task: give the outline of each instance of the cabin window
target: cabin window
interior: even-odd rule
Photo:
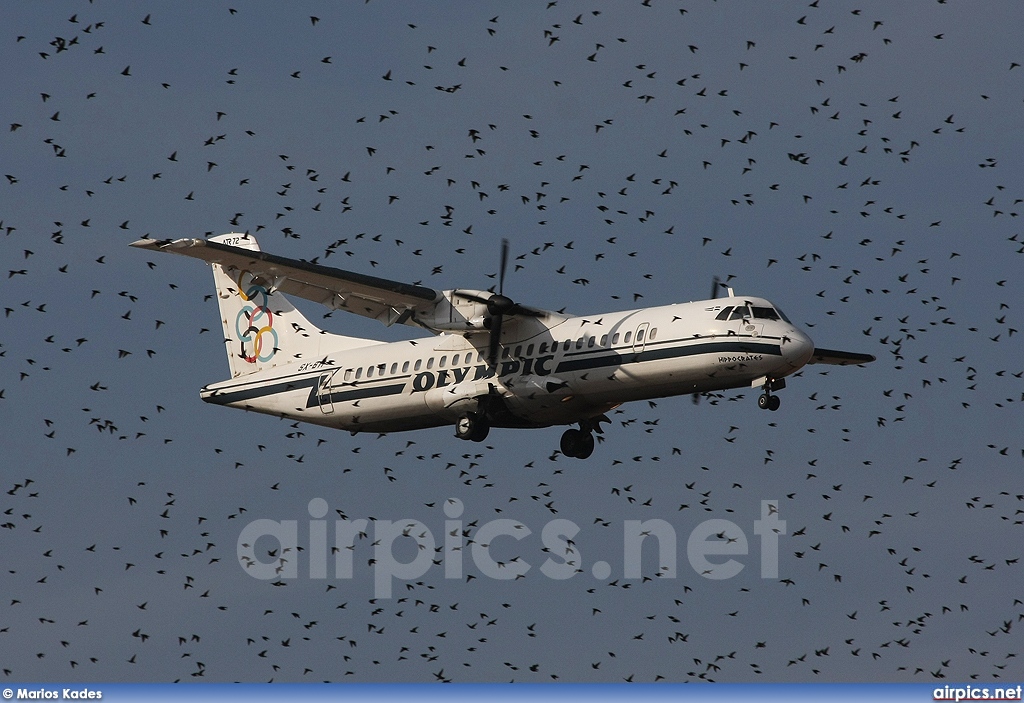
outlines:
[[[460,354],[455,354],[452,360],[452,366],[457,366],[459,363],[460,358]]]
[[[367,368],[367,372],[366,375],[368,379],[373,377],[374,373],[374,368],[375,367],[371,366]]]
[[[576,349],[580,349],[583,347],[584,339],[585,338],[581,337],[576,340]]]
[[[468,364],[473,362],[473,354],[472,352],[468,352],[465,356],[464,363]]]
[[[528,356],[529,357],[533,355],[534,349],[534,344],[529,344],[526,351],[526,356]]]
[[[717,320],[723,321],[728,320],[730,314],[733,310],[735,308],[731,306],[723,309],[716,317]]]
[[[514,357],[521,357],[522,349],[522,345],[517,345],[515,349]]]
[[[612,345],[614,346],[618,344],[619,343],[620,335],[619,333],[614,333],[612,337]]]
[[[503,348],[501,358],[506,359],[510,358],[511,351],[510,349],[506,347],[507,348]]]
[[[427,359],[426,367],[428,370],[433,368],[434,363],[434,359],[435,358],[431,357]]]
[[[402,369],[402,373],[407,373],[409,369],[410,364],[411,363],[407,360],[403,362]]]
[[[603,335],[600,341],[600,346],[604,348],[607,344],[608,339],[608,335]]]
[[[439,368],[444,368],[446,365],[447,360],[447,356],[443,355],[439,360],[439,365],[438,363]]]
[[[657,328],[651,328],[649,336],[649,340],[653,341],[656,337],[657,332]]]
[[[393,375],[397,373],[398,366],[397,362],[393,363],[392,362],[390,373]]]
[[[595,337],[591,336],[587,339],[587,348],[591,348],[595,346],[596,341]]]
[[[382,363],[383,364],[378,364],[378,375],[384,375],[386,371],[387,365]]]
[[[645,328],[641,327],[641,328],[637,330],[636,338],[636,342],[639,343],[643,341],[645,333]]]
[[[632,335],[632,331],[625,333],[624,338],[623,342],[628,345],[631,341]]]
[[[422,365],[422,361],[421,359],[417,359],[414,364],[414,368],[415,372],[420,370]]]
[[[363,370],[361,367],[356,370],[355,376],[356,380],[358,380],[362,378]]]
[[[539,352],[541,355],[546,354],[547,350],[547,343],[545,342],[540,344]]]
[[[563,346],[563,351],[568,351],[570,348],[571,344],[571,340],[566,340],[564,341]]]
[[[354,376],[355,370],[351,368],[347,368],[344,373],[344,382],[348,382],[352,381]]]

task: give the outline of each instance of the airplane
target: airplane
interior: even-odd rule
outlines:
[[[874,355],[818,348],[774,303],[760,297],[740,296],[714,278],[711,299],[631,310],[576,316],[520,304],[503,294],[509,243],[502,241],[497,292],[469,289],[437,290],[262,252],[252,234],[230,233],[203,239],[139,239],[130,246],[198,258],[212,265],[231,379],[203,386],[200,395],[205,402],[351,431],[383,433],[452,425],[459,439],[482,442],[491,428],[537,428],[574,424],[561,435],[559,450],[566,457],[588,459],[610,411],[625,402],[691,394],[696,402],[702,394],[735,388],[761,388],[757,407],[775,412],[787,378],[807,364],[861,365],[875,360]],[[390,343],[329,333],[313,325],[285,296],[298,297],[382,322],[420,327],[436,336]]]

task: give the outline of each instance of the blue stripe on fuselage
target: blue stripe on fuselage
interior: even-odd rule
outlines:
[[[316,407],[321,403],[318,397],[320,373],[304,378],[239,390],[218,390],[203,399],[207,402],[224,405],[252,400],[301,389],[311,388],[305,407]],[[336,386],[329,391],[330,402],[340,402],[401,393],[405,386],[405,381],[388,385],[367,387],[354,387],[348,390],[338,390]]]
[[[647,348],[640,352],[634,352],[625,347],[620,351],[599,349],[592,351],[576,352],[573,358],[564,358],[557,366],[555,373],[576,371],[713,353],[741,353],[781,355],[780,344],[732,341],[714,341],[659,348]],[[257,399],[305,388],[311,389],[305,407],[314,407],[320,405],[319,388],[320,373],[309,376],[255,387],[236,390],[227,389],[215,391],[202,400],[214,404],[225,405]],[[405,389],[406,383],[402,382],[385,385],[354,387],[344,390],[331,389],[329,393],[330,402],[340,402],[399,394]],[[398,379],[385,379],[391,382]]]
[[[640,352],[629,351],[624,353],[614,351],[608,352],[596,351],[594,355],[583,358],[566,359],[559,363],[555,373],[623,365],[623,364],[658,360],[713,353],[742,353],[765,354],[781,356],[781,345],[731,341],[720,342],[707,342],[655,349],[646,349]]]

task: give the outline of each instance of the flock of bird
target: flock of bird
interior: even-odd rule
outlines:
[[[1020,680],[1024,597],[1019,570],[1024,513],[1020,284],[1022,165],[1016,145],[1024,87],[1014,2],[978,8],[944,0],[892,3],[819,0],[761,5],[659,0],[420,7],[376,0],[303,12],[296,7],[210,4],[142,10],[127,2],[12,7],[0,43],[5,62],[0,201],[0,395],[4,456],[0,477],[0,681],[853,681]],[[437,288],[492,286],[500,238],[512,241],[509,289],[526,304],[581,313],[705,298],[712,275],[778,304],[822,346],[871,352],[880,360],[865,368],[809,367],[789,381],[782,413],[758,413],[753,392],[624,404],[589,463],[562,461],[554,430],[500,431],[471,449],[445,431],[354,436],[201,404],[198,387],[226,376],[210,272],[193,262],[150,257],[126,246],[136,239],[252,231],[266,251]],[[423,575],[395,581],[390,599],[374,592],[381,520],[408,525],[394,558],[410,562],[425,528],[437,550]],[[718,581],[690,566],[688,538],[708,518],[731,521],[712,541],[748,543],[739,575]],[[252,547],[262,563],[297,566],[297,577],[258,580],[239,557],[244,527],[259,519],[297,521],[300,546],[293,551],[264,536]],[[639,579],[627,574],[623,531],[634,520],[668,522],[677,538],[667,557],[649,536]],[[484,546],[518,577],[497,581],[475,565],[476,532],[498,518],[513,520],[520,534]],[[755,522],[772,499],[781,521],[778,576],[762,578]],[[310,318],[338,333],[393,339],[401,332],[309,307]],[[313,517],[328,522],[327,578],[311,578]],[[580,531],[556,548],[541,535],[552,520],[570,520]],[[367,520],[350,546],[333,543],[335,521]],[[540,569],[547,559],[577,568],[570,579],[551,579]],[[353,562],[351,579],[334,575],[344,550]],[[444,506],[455,499],[466,507],[453,527]],[[315,498],[327,501],[328,515],[311,517]]]

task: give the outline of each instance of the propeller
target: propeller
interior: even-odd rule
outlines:
[[[501,240],[499,277],[498,282],[498,292],[486,298],[463,292],[457,292],[461,297],[481,303],[486,304],[489,317],[485,319],[484,325],[490,332],[489,340],[488,361],[492,366],[497,364],[503,321],[505,317],[518,315],[538,317],[544,313],[522,306],[503,294],[504,279],[507,266],[509,245],[507,238]]]

